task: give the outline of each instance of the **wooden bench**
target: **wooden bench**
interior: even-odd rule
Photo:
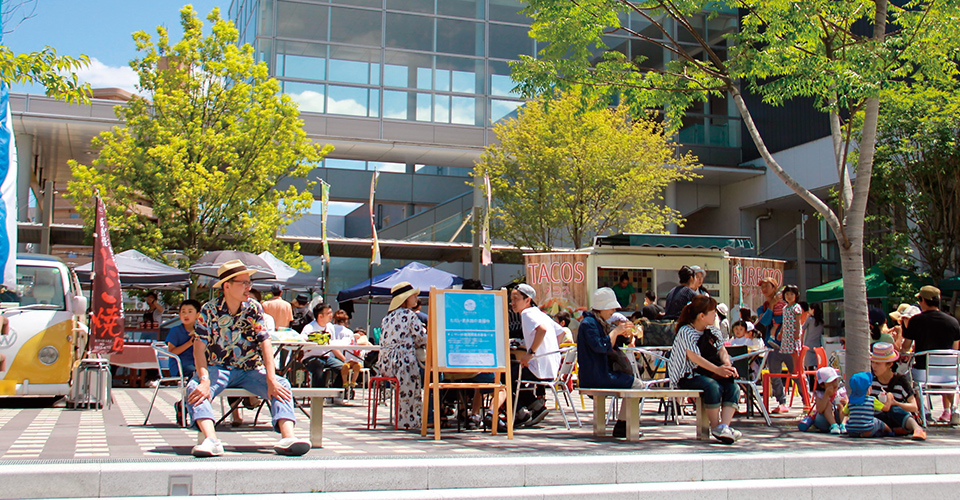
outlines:
[[[606,407],[605,402],[607,397],[620,397],[627,409],[626,418],[626,440],[631,441],[639,441],[639,410],[641,398],[694,398],[696,402],[697,428],[697,440],[710,440],[709,422],[706,415],[700,395],[701,391],[681,389],[599,389],[579,388],[580,394],[593,397],[593,430],[595,436],[602,437],[606,435]]]
[[[322,447],[323,405],[325,398],[343,397],[343,388],[291,388],[292,393],[294,398],[310,398],[310,402],[311,414],[307,414],[310,421],[310,439],[312,447]],[[258,396],[244,389],[236,388],[227,388],[220,393],[217,397],[258,397]],[[199,433],[198,442],[202,441],[203,437],[202,433]]]

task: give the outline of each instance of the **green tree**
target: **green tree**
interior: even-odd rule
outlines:
[[[534,18],[531,34],[548,44],[537,59],[527,57],[514,68],[514,77],[528,96],[570,84],[585,84],[618,92],[636,108],[662,107],[673,121],[695,102],[714,96],[730,95],[767,167],[817,211],[838,238],[843,279],[849,373],[869,370],[869,341],[863,254],[864,220],[873,166],[881,91],[899,86],[905,77],[946,80],[957,76],[955,60],[960,20],[958,0],[910,0],[904,9],[885,0],[808,0],[798,1],[732,0],[529,0],[526,11]],[[774,106],[796,98],[810,98],[829,118],[838,182],[838,202],[833,206],[808,190],[783,169],[767,148],[740,91],[742,84]],[[608,51],[599,59],[593,55],[604,48],[602,35],[612,31],[627,34],[638,42],[656,45],[674,56],[662,67],[650,67],[642,60],[630,60],[618,51]],[[740,15],[740,30],[717,40],[706,40],[692,22],[705,12],[711,18],[721,11]],[[621,24],[619,14],[630,12],[651,28],[639,30]]]
[[[130,63],[139,76],[139,96],[115,110],[123,125],[101,134],[92,143],[100,154],[89,166],[71,162],[73,179],[68,186],[70,196],[89,229],[93,227],[93,197],[98,192],[103,196],[113,234],[112,241],[119,249],[135,248],[154,256],[167,249],[182,250],[192,262],[206,251],[228,248],[259,252],[267,250],[294,266],[305,267],[297,245],[285,245],[275,237],[287,224],[301,217],[314,201],[308,182],[305,191],[279,185],[292,179],[303,178],[332,147],[320,147],[306,138],[296,105],[281,93],[278,82],[268,77],[267,65],[255,62],[251,45],[237,46],[238,32],[232,23],[221,19],[217,8],[207,17],[213,27],[208,37],[202,34],[203,23],[189,4],[180,11],[184,37],[173,45],[164,26],[158,27],[156,43],[145,31],[132,35],[142,56]]]
[[[476,166],[475,179],[489,175],[493,195],[496,200],[494,234],[516,245],[547,251],[562,243],[571,244],[578,248],[590,243],[592,237],[609,230],[632,232],[663,232],[666,225],[680,221],[680,214],[662,203],[662,192],[669,183],[693,178],[694,159],[690,155],[680,156],[660,125],[650,120],[632,120],[627,105],[608,108],[596,100],[585,100],[578,88],[551,99],[543,97],[527,102],[517,117],[498,124],[494,130],[499,142],[487,147]]]
[[[89,64],[88,56],[81,56],[77,58],[66,56],[58,56],[53,48],[47,47],[41,51],[22,54],[14,54],[8,46],[0,45],[0,80],[8,84],[39,84],[45,87],[47,95],[67,102],[82,103],[89,102],[89,85],[80,83],[75,71],[84,67]]]
[[[960,98],[955,87],[938,88],[917,83],[906,89],[884,95],[880,123],[871,201],[872,214],[877,218],[876,224],[888,230],[881,242],[886,243],[875,251],[887,258],[905,258],[915,247],[920,262],[928,268],[931,277],[936,281],[943,279],[947,270],[960,271],[960,139],[957,132],[960,128]]]

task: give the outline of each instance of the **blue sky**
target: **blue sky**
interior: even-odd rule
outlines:
[[[179,38],[179,9],[188,2],[205,18],[214,7],[220,7],[222,16],[226,18],[231,0],[37,0],[26,6],[35,5],[34,17],[25,20],[11,33],[4,34],[3,43],[16,53],[38,51],[49,45],[60,54],[73,56],[88,55],[92,65],[78,73],[82,79],[95,87],[120,87],[132,91],[136,78],[127,63],[138,55],[131,36],[136,31],[145,30],[154,35],[157,25],[164,25],[170,30],[172,38]],[[44,93],[41,86],[13,86],[13,92]],[[2,0],[6,4],[21,0]]]

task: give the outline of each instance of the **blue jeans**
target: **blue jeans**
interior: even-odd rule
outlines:
[[[710,377],[702,375],[695,375],[689,378],[685,378],[678,381],[677,386],[683,389],[692,389],[701,391],[701,398],[706,409],[717,409],[722,405],[736,408],[739,404],[740,391],[737,383],[732,379],[720,381]]]
[[[264,369],[254,370],[244,370],[220,366],[209,366],[208,370],[211,381],[211,399],[204,399],[195,405],[187,405],[191,418],[196,426],[196,420],[208,419],[215,420],[210,401],[227,388],[242,388],[264,399],[268,399],[266,374]],[[274,431],[279,432],[279,420],[285,420],[296,422],[293,400],[283,401],[273,397],[270,401],[270,407]],[[198,387],[200,381],[194,377],[188,384],[187,389],[188,394]],[[290,385],[287,380],[279,376],[275,376],[276,381],[283,387],[290,391]]]
[[[875,415],[878,419],[892,429],[905,429],[907,421],[911,416],[911,414],[901,408],[893,405],[888,412],[879,412]]]

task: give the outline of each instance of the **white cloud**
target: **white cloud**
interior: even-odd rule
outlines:
[[[79,79],[85,83],[89,83],[92,88],[120,88],[136,94],[135,84],[139,83],[138,75],[128,66],[115,67],[107,65],[95,58],[91,58],[89,66],[76,72]]]
[[[322,113],[324,108],[324,98],[323,94],[313,91],[305,91],[298,93],[289,93],[287,94],[291,99],[293,101],[299,105],[301,111]]]

